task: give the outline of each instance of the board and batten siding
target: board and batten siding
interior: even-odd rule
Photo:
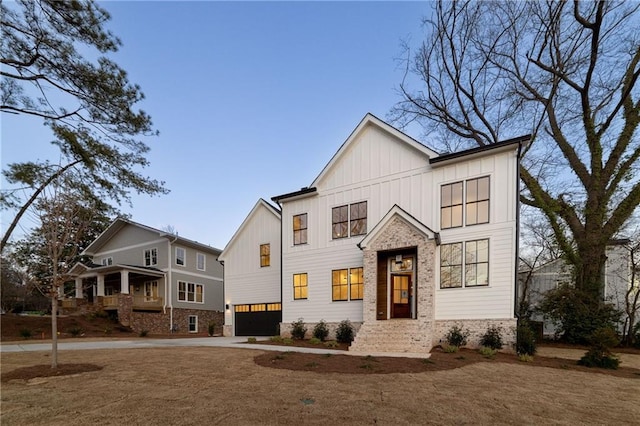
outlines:
[[[486,176],[490,177],[490,223],[441,231],[442,243],[490,238],[490,285],[484,288],[439,290],[439,275],[436,279],[436,319],[513,318],[514,280],[516,251],[517,165],[516,149],[469,158],[432,166],[425,154],[375,126],[367,126],[347,147],[316,184],[317,192],[306,197],[282,202],[283,239],[283,323],[303,318],[306,322],[327,321],[338,321],[348,318],[355,322],[362,319],[362,302],[331,302],[331,270],[362,266],[362,254],[357,245],[365,235],[332,240],[331,213],[333,207],[367,201],[367,232],[371,230],[395,204],[435,231],[440,232],[440,188],[442,184]],[[293,245],[293,215],[308,213],[308,243],[301,245]],[[308,273],[308,300],[293,300],[293,277],[295,273]],[[439,248],[435,268],[438,275]]]
[[[238,305],[260,303],[275,303],[281,300],[280,282],[281,264],[281,226],[279,216],[261,203],[258,202],[239,230],[239,234],[235,235],[223,252],[219,259],[224,262],[225,298],[225,303],[230,305],[230,309],[225,311],[225,325],[233,325],[233,306]],[[270,266],[260,267],[260,244],[270,244]]]

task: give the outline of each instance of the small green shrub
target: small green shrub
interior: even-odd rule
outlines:
[[[609,349],[619,344],[619,339],[617,334],[614,329],[607,327],[600,328],[593,332],[589,339],[591,344],[590,348],[578,362],[578,364],[588,367],[595,367],[609,369],[617,369],[620,363],[617,357],[615,357]]]
[[[450,345],[445,345],[442,347],[444,352],[447,353],[454,353],[458,352],[459,348],[459,347],[454,345],[448,344]]]
[[[339,345],[337,341],[327,341],[326,343],[325,341],[325,346],[329,348],[337,348]]]
[[[490,359],[494,358],[497,352],[497,350],[490,347],[484,346],[479,349],[479,353],[484,357]]]
[[[336,339],[339,343],[343,343],[350,344],[354,339],[354,332],[352,324],[349,320],[344,320],[339,323],[336,332]]]
[[[318,338],[314,337],[309,340],[309,342],[310,344],[317,345],[321,344],[323,342]]]
[[[257,339],[254,337],[248,337],[247,342],[248,343],[252,344],[257,343]]]
[[[78,327],[70,327],[72,328],[68,329],[68,333],[73,337],[77,337],[84,333],[84,331],[82,328]]]
[[[531,355],[527,354],[519,354],[518,356],[518,360],[522,362],[532,362],[534,359],[535,358]]]
[[[293,345],[294,342],[293,339],[289,338],[284,338],[282,341],[283,344],[286,345]]]
[[[315,326],[313,330],[313,337],[318,339],[321,341],[327,340],[326,339],[329,334],[329,330],[325,321],[324,320],[320,320]]]
[[[141,330],[139,333],[139,337],[147,337],[148,333],[148,330]]]
[[[283,338],[279,335],[275,335],[277,336],[272,336],[268,339],[272,342],[278,343],[282,343],[283,342]]]
[[[215,332],[216,322],[212,321],[208,323],[208,328],[207,326],[208,331],[208,335],[210,336],[214,336]]]
[[[24,339],[29,339],[31,338],[33,334],[31,330],[26,328],[22,328],[19,332],[20,336]]]
[[[535,355],[537,350],[537,346],[534,332],[527,323],[523,323],[517,326],[516,351],[517,355],[527,355],[531,356]]]
[[[449,346],[453,346],[460,347],[467,345],[467,339],[470,334],[470,330],[463,330],[460,326],[455,325],[450,328],[445,337]]]
[[[487,330],[481,339],[481,344],[482,346],[497,350],[498,349],[502,349],[503,345],[501,333],[502,329],[500,327],[492,325],[492,326],[488,327]]]
[[[302,340],[303,340],[307,331],[307,329],[304,322],[302,318],[299,318],[298,321],[292,322],[290,332],[293,339]]]

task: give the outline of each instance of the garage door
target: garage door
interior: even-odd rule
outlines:
[[[281,303],[263,303],[261,304],[256,304],[236,305],[234,309],[235,313],[235,336],[271,336],[279,334],[278,326],[282,319]]]

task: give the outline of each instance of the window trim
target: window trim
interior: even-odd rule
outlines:
[[[294,273],[292,278],[293,290],[293,300],[308,300],[308,273],[304,272],[306,273]],[[305,289],[305,297],[296,297],[296,288]],[[296,276],[299,276],[300,278],[305,277],[305,284],[296,286]],[[302,291],[299,292],[302,293]]]
[[[464,215],[465,199],[465,180],[460,180],[440,185],[440,230],[460,228],[464,226],[465,219]],[[461,199],[460,204],[453,204],[453,186],[461,183]],[[460,221],[460,225],[454,226],[452,225],[453,221],[453,209],[458,206],[460,206],[461,214]],[[450,204],[445,205],[443,201],[443,192],[442,192],[445,187],[451,187],[450,194],[451,201]],[[444,216],[443,211],[444,209],[451,209],[450,218],[450,226],[444,228],[443,221]]]
[[[292,216],[292,220],[293,244],[295,246],[308,244],[308,212],[296,214]],[[300,228],[296,229],[295,225],[296,217],[302,217],[303,215],[305,218],[305,226],[303,229],[302,225]],[[298,235],[303,235],[303,230],[305,238],[303,242],[301,237],[300,242],[296,243],[296,232],[301,233]]]
[[[152,266],[157,266],[158,264],[158,251],[157,247],[151,247],[153,248],[148,248],[143,250],[143,265],[147,267]],[[153,261],[153,253],[155,250],[155,264]],[[147,263],[147,252],[149,252],[149,263]]]
[[[260,244],[260,249],[259,247],[260,255],[260,266],[261,268],[265,267],[269,267],[271,266],[270,261],[270,243],[263,243],[265,244]],[[267,254],[263,253],[263,247],[267,247]]]
[[[188,318],[188,326],[187,324],[188,332],[191,333],[197,333],[198,331],[198,316],[196,315],[189,315]],[[192,318],[195,318],[195,329],[193,330],[191,330],[192,321],[191,323]]]
[[[206,271],[206,254],[200,252],[196,252],[196,269],[202,271]],[[201,256],[202,260],[202,268],[199,267],[200,263],[199,260]]]
[[[109,266],[113,265],[113,257],[105,257],[107,258],[103,258],[101,262],[102,266]]]
[[[440,184],[440,230],[454,229],[469,226],[481,225],[491,223],[491,174]],[[487,198],[479,199],[470,202],[468,199],[469,182],[478,182],[483,179],[487,179]],[[448,186],[452,186],[458,184],[462,184],[461,204],[453,204],[443,205],[443,189]],[[471,205],[476,205],[476,219],[478,215],[477,206],[483,202],[487,203],[487,220],[482,222],[469,223],[468,216],[468,207]],[[447,209],[452,209],[450,216],[450,223],[453,223],[453,208],[460,206],[461,212],[461,220],[460,225],[444,227],[443,222],[444,215],[442,210]],[[451,202],[453,202],[453,196],[451,191]]]
[[[344,268],[336,269],[332,269],[331,274],[331,290],[332,302],[337,302],[354,301],[363,300],[364,292],[364,270],[362,265],[358,267]],[[346,299],[334,299],[334,288],[339,286],[346,286]],[[334,279],[334,273],[342,271],[346,271],[346,284],[335,284]],[[362,270],[362,282],[353,283],[352,278],[353,271],[358,270],[358,269]],[[354,298],[352,289],[355,285],[359,286],[362,290],[362,297],[358,298]]]
[[[438,270],[439,276],[439,290],[446,290],[470,288],[485,288],[490,287],[491,282],[490,277],[490,266],[491,262],[490,251],[490,238],[480,238],[472,240],[456,241],[440,245],[440,251],[439,255],[440,259]],[[461,245],[461,252],[460,254],[462,263],[449,266],[460,266],[460,286],[442,287],[442,271],[443,265],[442,250],[444,246],[452,245],[459,244]],[[487,261],[467,263],[467,243],[477,243],[485,240],[487,244]],[[479,264],[486,264],[487,275],[486,284],[467,285],[467,266],[472,265],[477,265]],[[476,274],[476,282],[477,280],[477,272]]]
[[[368,200],[364,200],[331,207],[331,240],[339,240],[359,236],[366,235],[368,225],[367,221],[368,217]],[[365,216],[353,219],[352,208],[363,203],[365,206]],[[346,221],[342,221],[334,222],[334,210],[346,208]],[[363,221],[364,225],[362,233],[353,234],[353,224],[357,221]],[[335,230],[336,225],[345,225],[346,232],[339,236],[336,235]]]
[[[336,269],[331,271],[332,276],[331,283],[331,288],[332,302],[342,302],[350,300],[349,296],[349,268],[342,269]],[[334,291],[338,287],[345,287],[345,298],[340,298],[336,299]],[[336,284],[335,279],[334,279],[337,273],[340,280],[341,276],[340,274],[344,271],[345,275],[345,280],[344,285],[341,281]],[[342,290],[340,290],[340,294],[342,294]]]
[[[176,246],[175,249],[175,262],[174,260],[175,265],[183,267],[186,267],[186,250],[185,248]],[[178,254],[179,250],[182,251],[183,255],[182,260],[182,264],[178,262],[179,258]]]
[[[465,180],[464,197],[465,195],[464,206],[464,213],[463,211],[465,226],[472,226],[485,224],[490,223],[491,201],[491,179],[490,175],[485,175],[487,176],[483,176]],[[487,179],[487,199],[477,199],[471,202],[468,201],[468,182],[473,181],[477,182],[483,179]],[[477,222],[469,224],[468,217],[468,213],[467,209],[470,204],[476,204],[476,220],[478,216],[478,210],[477,206],[481,203],[487,201],[487,220],[483,222]]]
[[[178,302],[190,303],[203,304],[205,303],[205,289],[203,284],[180,280],[178,280],[177,291],[177,298]],[[197,301],[197,297],[198,293],[197,288],[199,287],[202,289],[200,294],[202,299],[201,301]],[[192,293],[193,295],[193,301],[189,300],[189,294]],[[193,285],[193,291],[191,292],[189,290],[189,284]],[[181,284],[184,284],[184,291],[180,291]],[[181,293],[185,294],[184,295],[184,299],[181,299]]]

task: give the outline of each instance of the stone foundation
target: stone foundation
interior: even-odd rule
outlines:
[[[165,334],[172,332],[178,334],[189,334],[208,335],[208,326],[210,322],[215,322],[214,334],[221,334],[224,314],[221,312],[204,310],[174,308],[173,313],[173,329],[171,326],[171,318],[169,309],[164,312],[148,312],[132,311],[130,314],[130,326],[133,331],[137,332],[146,331],[151,334]],[[192,315],[198,316],[197,328],[197,332],[189,332],[188,323],[188,317]]]
[[[469,330],[470,334],[467,340],[467,347],[477,348],[481,346],[480,342],[482,337],[486,333],[488,326],[496,326],[501,328],[501,333],[503,344],[503,349],[508,350],[514,347],[516,340],[516,335],[517,319],[513,319],[459,320],[443,320],[435,321],[435,326],[433,338],[433,347],[445,343],[446,343],[446,335],[453,326],[458,326],[465,330]]]
[[[280,332],[280,336],[284,338],[290,338],[291,336],[290,329],[291,331],[291,323],[280,323],[279,326]],[[335,340],[336,336],[335,332],[340,322],[327,322],[326,325],[329,330],[329,334],[326,340]],[[313,330],[317,323],[304,323],[307,331],[304,338],[308,339],[313,337]],[[361,322],[351,322],[354,332],[354,336],[356,335],[360,328],[362,324]]]
[[[224,325],[223,328],[223,336],[226,337],[232,337],[233,335],[233,326],[231,325]]]

